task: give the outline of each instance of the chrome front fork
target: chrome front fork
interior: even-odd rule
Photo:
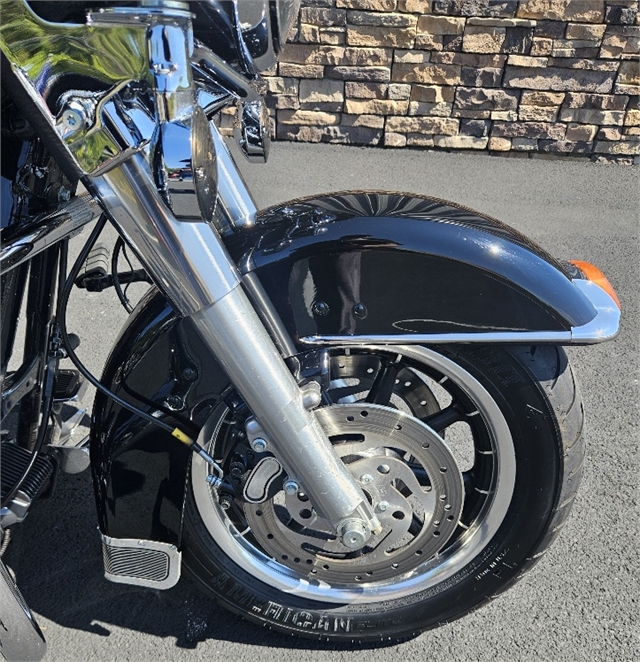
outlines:
[[[92,178],[91,183],[119,229],[133,246],[157,284],[180,314],[191,319],[206,344],[210,348],[253,413],[262,432],[261,437],[289,475],[309,497],[316,510],[332,522],[345,545],[351,548],[361,547],[380,525],[361,489],[336,453],[312,411],[308,407],[318,403],[299,387],[240,285],[239,273],[213,225],[204,221],[179,221],[160,196],[144,156],[137,154],[101,176]],[[242,208],[251,212],[251,198],[239,179],[230,182],[224,178],[224,169],[220,169],[219,195],[228,197],[223,203],[223,209]]]

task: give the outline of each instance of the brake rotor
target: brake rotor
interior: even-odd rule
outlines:
[[[407,573],[442,550],[457,527],[464,500],[462,477],[454,458],[443,439],[421,421],[394,408],[357,403],[331,406],[316,411],[317,417],[341,458],[365,493],[382,525],[382,531],[372,536],[365,546],[355,551],[342,545],[330,523],[317,514],[305,493],[286,495],[282,490],[265,503],[244,505],[245,515],[252,534],[264,552],[280,563],[317,581],[346,584],[384,580]]]
[[[332,379],[329,391],[331,401],[337,404],[349,404],[364,400],[373,385],[381,364],[379,357],[366,354],[352,354],[331,357],[331,371]],[[406,367],[400,367],[395,377],[391,399],[389,406],[413,415],[418,418],[424,418],[440,409],[438,402],[430,388],[414,371]]]

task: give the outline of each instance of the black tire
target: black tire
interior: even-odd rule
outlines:
[[[579,390],[562,348],[550,346],[527,347],[472,346],[438,347],[438,355],[454,363],[476,379],[489,394],[503,415],[511,435],[515,460],[515,485],[504,515],[492,536],[461,565],[443,581],[433,583],[415,592],[408,591],[395,598],[364,604],[337,603],[285,592],[255,577],[226,555],[207,527],[191,488],[187,498],[184,535],[184,568],[201,590],[226,608],[254,622],[288,634],[324,640],[363,642],[401,640],[460,617],[477,608],[516,582],[544,553],[566,520],[579,485],[584,454],[583,411]],[[457,529],[449,542],[452,546],[465,532]]]

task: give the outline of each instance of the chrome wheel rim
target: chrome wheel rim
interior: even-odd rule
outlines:
[[[273,546],[265,544],[262,529],[255,538],[248,528],[242,530],[230,519],[207,482],[208,466],[198,457],[193,457],[192,486],[196,505],[208,531],[224,554],[256,579],[281,591],[328,603],[373,603],[406,597],[433,587],[457,575],[475,558],[481,555],[503,522],[513,495],[516,469],[513,443],[508,426],[498,406],[483,385],[460,366],[446,357],[427,348],[411,346],[384,348],[369,346],[356,350],[361,355],[390,358],[405,368],[409,366],[416,378],[435,389],[433,377],[437,377],[441,388],[447,387],[465,401],[466,409],[463,415],[482,431],[482,447],[475,449],[477,463],[480,456],[488,478],[480,489],[476,484],[470,497],[468,487],[464,506],[469,519],[464,523],[464,511],[455,532],[446,529],[440,546],[426,546],[427,554],[416,554],[414,564],[403,561],[396,574],[389,571],[371,575],[354,573],[312,572],[317,566],[299,556],[300,570],[296,563],[278,558]],[[447,442],[423,421],[413,420],[413,433],[422,428],[445,458],[448,451],[461,481],[463,475]],[[219,415],[214,427],[205,425],[199,441],[212,451],[225,419]],[[407,406],[396,406],[395,417],[405,422],[413,419],[412,397],[406,397]],[[336,425],[334,413],[320,412],[318,417],[327,425]],[[350,356],[353,350],[332,348],[332,356]],[[443,410],[424,420],[435,420],[444,418]],[[256,526],[255,507],[246,518]],[[343,388],[351,379],[352,370],[338,387]],[[386,406],[384,415],[393,417],[394,409]],[[378,415],[380,407],[374,404],[368,408]],[[449,503],[457,514],[463,507]],[[357,409],[363,407],[356,403],[345,406]],[[339,405],[328,410],[339,410]]]

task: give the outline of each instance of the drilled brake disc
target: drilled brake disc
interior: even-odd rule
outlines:
[[[442,549],[457,527],[464,497],[462,478],[454,457],[442,438],[416,418],[390,407],[357,403],[331,406],[316,411],[319,421],[340,456],[369,499],[383,527],[381,532],[373,535],[366,545],[354,552],[341,543],[330,524],[318,515],[304,493],[288,496],[282,491],[265,503],[245,506],[245,515],[252,534],[265,553],[280,563],[302,573],[308,572],[316,580],[344,584],[384,580],[407,573]]]

